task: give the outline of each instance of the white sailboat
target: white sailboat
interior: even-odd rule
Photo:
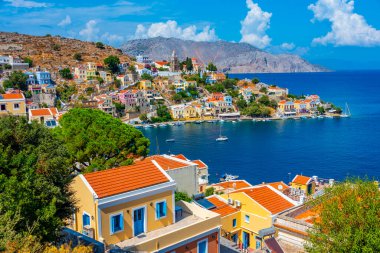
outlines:
[[[219,137],[215,140],[220,142],[223,141],[227,141],[228,139],[228,137],[224,136],[222,136],[222,130],[221,132],[222,125],[220,125],[220,132]]]
[[[351,116],[351,115],[347,102],[345,105],[345,110],[343,114],[341,114],[341,118],[342,117],[346,118]]]

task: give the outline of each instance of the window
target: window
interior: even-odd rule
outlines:
[[[232,225],[234,227],[236,227],[237,223],[236,217],[234,220],[233,218]]]
[[[208,241],[206,238],[205,240],[199,241],[197,245],[197,253],[207,253],[208,251]]]
[[[250,216],[249,215],[245,215],[245,221],[246,223],[250,223]]]
[[[20,108],[19,104],[17,103],[18,104],[14,104],[14,109],[16,110]]]
[[[160,219],[166,217],[167,210],[165,209],[167,209],[166,205],[166,201],[164,201],[156,203],[156,219]]]
[[[6,109],[6,105],[5,104],[1,104],[0,107],[0,111],[5,111]]]
[[[113,234],[123,230],[123,217],[122,213],[118,213],[120,214],[111,215],[111,219],[110,223],[111,227],[111,234]]]
[[[82,217],[83,227],[88,226],[90,226],[90,216],[86,213],[84,213]]]

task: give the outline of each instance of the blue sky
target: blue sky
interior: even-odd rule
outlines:
[[[204,41],[224,40],[237,42],[242,41],[274,53],[292,53],[297,54],[312,62],[334,69],[380,69],[380,21],[378,12],[380,8],[380,0],[351,1],[347,0],[207,0],[196,0],[190,1],[170,0],[154,1],[138,0],[101,1],[97,0],[87,1],[16,0],[0,0],[0,30],[39,35],[52,34],[92,41],[102,41],[110,45],[118,46],[127,40],[135,38],[145,38],[157,36],[174,37]]]

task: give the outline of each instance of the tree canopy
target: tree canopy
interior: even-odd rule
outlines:
[[[79,108],[76,108],[63,115],[59,122],[60,126],[55,128],[54,132],[58,138],[64,142],[71,156],[71,162],[76,164],[75,169],[84,172],[89,172],[98,170],[102,170],[114,167],[131,164],[134,156],[146,156],[149,152],[149,140],[143,136],[141,132],[134,128],[123,123],[119,120],[99,110]]]
[[[147,73],[143,73],[141,76],[141,79],[144,80],[148,80],[153,81],[153,77]]]
[[[120,59],[116,56],[112,55],[104,59],[104,63],[107,67],[113,74],[118,72],[119,70]]]
[[[62,78],[67,79],[73,79],[73,76],[69,68],[66,68],[59,70],[59,73]]]
[[[307,251],[312,253],[317,252],[380,252],[380,192],[377,185],[373,181],[357,179],[350,179],[345,182],[337,184],[331,188],[327,188],[324,195],[310,203],[318,212],[318,217],[314,221],[313,229],[309,230],[309,240],[306,246]]]
[[[20,237],[31,236],[42,242],[49,242],[55,240],[61,227],[65,225],[64,221],[74,212],[72,193],[69,188],[72,178],[69,168],[69,154],[63,143],[54,137],[48,128],[36,122],[29,123],[25,117],[6,116],[0,119],[0,220],[13,220],[11,227],[0,226],[0,231],[5,231],[7,235],[1,234],[0,239],[5,236],[12,237],[11,230]]]
[[[9,79],[4,80],[3,85],[5,89],[10,88],[19,89],[25,91],[29,90],[28,89],[28,87],[26,83],[27,77],[25,74],[20,71],[15,71],[11,73],[11,75],[7,78]]]
[[[206,68],[208,71],[217,71],[217,68],[211,61]]]

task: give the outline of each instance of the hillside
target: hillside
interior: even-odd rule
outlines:
[[[279,55],[274,55],[256,48],[246,43],[235,43],[223,41],[209,42],[203,42],[187,41],[174,38],[168,38],[156,37],[158,38],[130,40],[121,47],[124,53],[135,56],[139,54],[143,54],[148,56],[154,60],[168,60],[173,50],[177,52],[178,57],[182,60],[186,57],[195,57],[203,63],[213,62],[220,69],[228,68],[230,73],[269,73],[292,72],[318,72],[327,71],[325,68],[312,64],[296,55],[283,54]]]
[[[51,71],[57,70],[60,67],[73,67],[78,65],[78,61],[74,60],[73,55],[76,53],[81,53],[83,62],[103,62],[103,59],[111,55],[118,55],[121,61],[129,61],[129,57],[121,53],[118,49],[105,45],[104,49],[97,48],[93,42],[87,42],[74,39],[70,39],[57,36],[47,37],[49,36],[34,36],[15,33],[0,32],[0,55],[10,55],[22,57],[30,57],[33,61],[34,66],[40,66],[41,68],[45,68]]]

